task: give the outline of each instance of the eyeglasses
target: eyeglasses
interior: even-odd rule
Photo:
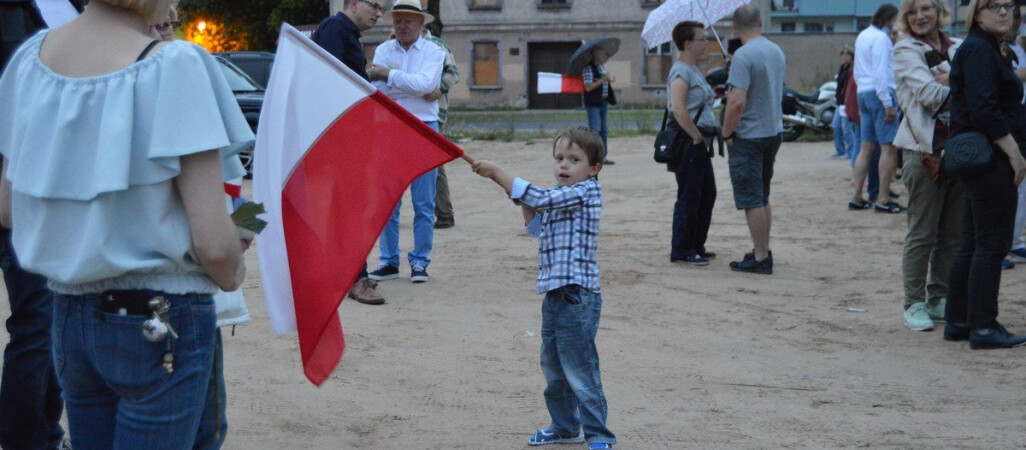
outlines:
[[[911,10],[906,12],[905,15],[907,17],[913,17],[919,15],[928,15],[936,11],[936,7],[933,5],[928,5],[916,10]]]
[[[1000,4],[996,3],[992,3],[984,7],[989,11],[993,13],[997,14],[1003,11],[1010,13],[1018,6],[1014,3],[1002,3]]]
[[[358,0],[359,2],[364,3],[368,5],[372,8],[373,8],[376,13],[381,13],[384,11],[384,7],[379,4],[376,3],[368,0]]]

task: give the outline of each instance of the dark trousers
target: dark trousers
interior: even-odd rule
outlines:
[[[712,213],[716,197],[716,187],[712,164],[705,146],[689,146],[680,165],[674,169],[678,188],[672,223],[671,261],[676,261],[697,254],[706,253],[705,245],[711,223]]]
[[[62,440],[64,432],[59,423],[63,409],[63,403],[52,356],[51,334],[54,302],[52,292],[47,289],[45,278],[24,271],[20,266],[12,248],[10,230],[0,228],[0,268],[3,272],[12,314],[5,324],[11,338],[5,349],[2,379],[0,383],[0,446],[4,449],[54,449]]]
[[[950,323],[966,324],[972,328],[989,328],[997,323],[998,308],[997,301],[1001,275],[1001,262],[1011,247],[1017,203],[1017,189],[1013,182],[1013,171],[1007,158],[1000,150],[995,149],[994,161],[991,169],[979,176],[963,178],[964,194],[962,237],[961,246],[957,252],[951,268],[946,316]]]

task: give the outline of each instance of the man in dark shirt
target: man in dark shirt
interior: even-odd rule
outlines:
[[[369,79],[366,70],[367,62],[362,43],[360,42],[361,32],[373,27],[383,14],[385,0],[347,0],[343,11],[322,21],[312,36],[312,40],[330,53],[363,78]],[[378,305],[384,303],[384,298],[375,291],[377,283],[369,279],[366,264],[348,294],[349,298],[356,299],[359,303]]]

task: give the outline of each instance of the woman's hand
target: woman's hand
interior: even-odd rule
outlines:
[[[1011,165],[1014,171],[1014,183],[1017,187],[1021,183],[1026,175],[1026,160],[1021,155],[1017,158],[1010,159]]]
[[[693,141],[693,144],[697,145],[703,143],[703,139],[701,135],[702,134],[694,135],[689,134],[689,137],[691,137]]]
[[[939,71],[934,77],[935,81],[945,86],[949,86],[949,72],[943,71]]]
[[[612,75],[608,75],[608,74],[603,78],[605,78],[607,82],[611,84],[616,82],[616,77]]]

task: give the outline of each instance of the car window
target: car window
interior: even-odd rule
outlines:
[[[217,57],[218,62],[221,64],[222,70],[229,85],[234,92],[243,92],[262,91],[263,87],[240,69],[223,58]]]

